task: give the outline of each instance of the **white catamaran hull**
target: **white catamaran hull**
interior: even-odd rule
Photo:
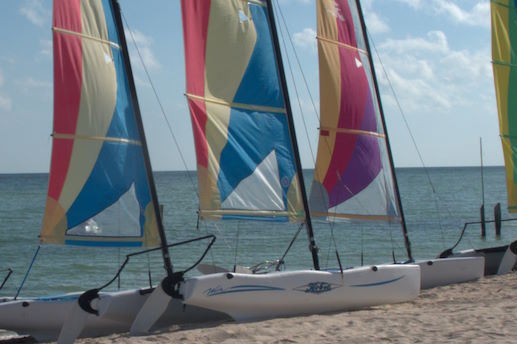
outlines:
[[[278,317],[293,316],[338,311],[353,310],[377,305],[410,301],[418,296],[420,289],[420,269],[418,265],[383,265],[346,269],[342,274],[339,270],[327,271],[304,270],[285,272],[275,272],[263,274],[219,273],[190,278],[185,281],[181,289],[186,303],[228,314],[236,321],[247,321]]]
[[[448,258],[425,260],[420,260],[413,263],[420,266],[421,272],[421,289],[427,289],[440,286],[471,281],[481,278],[484,274],[484,269],[485,261],[483,257],[453,257]]]
[[[508,273],[517,267],[517,240],[508,245],[479,249],[473,249],[463,250],[452,254],[450,257],[484,257],[485,261],[485,266],[484,275],[492,275]]]
[[[81,293],[73,293],[61,296],[44,298],[10,300],[0,303],[0,328],[16,332],[19,334],[30,335],[39,341],[51,341],[57,339],[66,319],[73,316],[72,312],[76,311],[77,300]],[[80,337],[93,337],[129,331],[134,319],[149,296],[151,289],[136,289],[127,291],[100,293],[100,299],[93,300],[92,307],[98,309],[105,309],[101,316],[90,314],[87,317]],[[228,317],[220,313],[192,306],[184,306],[179,300],[171,299],[167,309],[155,325],[154,328],[169,326],[173,324],[186,324],[222,320],[228,320]]]

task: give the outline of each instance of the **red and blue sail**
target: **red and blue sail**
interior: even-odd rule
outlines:
[[[150,192],[149,177],[145,168],[142,143],[137,124],[135,111],[130,92],[128,74],[122,51],[114,14],[114,4],[107,0],[54,0],[53,14],[54,70],[54,108],[53,143],[47,202],[40,239],[44,243],[102,246],[155,246],[159,244],[157,221]]]
[[[266,2],[257,0],[244,1],[240,0],[183,0],[181,4],[183,19],[188,103],[191,115],[197,158],[201,216],[206,219],[243,218],[262,220],[303,220],[304,216],[287,121],[287,116],[274,51]]]
[[[400,217],[395,202],[393,182],[389,166],[385,136],[382,127],[378,100],[375,92],[372,75],[372,67],[369,61],[358,11],[355,0],[317,0],[317,20],[320,86],[320,117],[319,140],[314,179],[310,195],[311,215],[334,218],[394,221]]]

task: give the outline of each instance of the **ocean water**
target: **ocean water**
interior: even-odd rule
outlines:
[[[235,263],[248,266],[267,260],[278,259],[284,252],[299,227],[295,224],[251,222],[202,222],[197,225],[196,175],[192,172],[156,172],[155,177],[160,203],[164,204],[164,222],[169,243],[211,233],[217,235],[217,240],[203,262],[231,268]],[[478,221],[481,201],[480,168],[465,167],[461,168],[429,168],[428,172],[436,192],[431,189],[425,170],[418,168],[404,168],[396,170],[414,258],[432,258],[455,242],[465,221]],[[0,296],[13,296],[18,290],[38,245],[38,239],[45,203],[48,174],[0,175],[0,284],[8,267],[15,271],[0,293]],[[137,251],[135,249],[97,248],[46,245],[41,248],[26,282],[20,292],[20,296],[42,296],[89,289],[102,285],[113,277],[126,254]],[[316,241],[320,249],[320,264],[324,267],[337,267],[335,253],[336,247],[344,267],[361,265],[361,255],[365,264],[374,264],[392,261],[392,251],[399,262],[407,258],[399,225],[354,223],[342,223],[332,226],[317,222],[315,226]],[[150,269],[153,283],[157,283],[164,274],[161,255],[157,252],[133,258],[122,274],[119,282],[122,289],[149,285],[148,273]],[[497,202],[501,202],[503,218],[511,218],[507,211],[504,167],[485,167],[484,172],[486,218],[493,219],[493,207]],[[503,226],[501,239],[495,237],[493,224],[487,224],[487,238],[480,238],[480,225],[470,227],[458,249],[506,244],[517,237],[517,223],[505,222]],[[302,229],[285,260],[286,269],[310,268],[312,264],[305,231]],[[174,248],[170,251],[175,269],[185,269],[196,261],[206,245],[207,241]],[[306,180],[311,180],[312,171],[305,171]],[[119,286],[115,283],[107,290],[116,290]]]

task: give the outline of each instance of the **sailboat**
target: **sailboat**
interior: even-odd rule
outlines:
[[[419,265],[421,270],[421,288],[425,289],[437,286],[474,280],[481,277],[484,263],[482,258],[459,258],[447,260],[414,260],[400,196],[377,82],[359,1],[346,1],[318,0],[318,37],[320,80],[320,114],[319,143],[310,200],[311,213],[315,216],[325,218],[332,221],[377,222],[400,224],[407,253],[407,263]]]
[[[47,201],[40,238],[42,244],[112,247],[148,247],[147,252],[161,249],[168,277],[173,273],[159,207],[123,29],[118,1],[88,0],[79,1],[53,0],[54,83],[54,110],[53,143]],[[63,343],[71,342],[80,336],[95,336],[128,331],[140,309],[155,288],[146,288],[102,293],[99,288],[87,292],[36,298],[17,298],[0,303],[0,328],[26,334],[43,341],[56,340]],[[178,301],[169,303],[161,324],[177,324],[225,318],[218,313],[194,307],[186,307]]]
[[[186,278],[177,284],[185,305],[194,305],[228,314],[233,320],[242,321],[355,309],[382,304],[410,301],[417,297],[420,289],[420,268],[416,265],[385,265],[321,270],[311,220],[308,198],[306,194],[276,29],[271,0],[241,0],[215,1],[183,0],[181,4],[183,17],[188,105],[190,109],[196,147],[200,200],[200,213],[204,220],[256,220],[301,222],[306,226],[313,269],[289,271],[271,271],[259,274],[230,271]],[[341,48],[340,37],[335,36],[334,41],[321,43],[336,54],[352,52],[348,57],[354,61],[356,46],[351,50]],[[358,8],[349,8],[347,1],[339,1],[340,9],[353,24],[358,25]],[[323,2],[318,2],[318,13],[336,33],[339,22],[323,8]],[[336,69],[341,77],[347,70]]]
[[[517,147],[515,136],[516,128],[514,123],[517,117],[515,113],[516,109],[514,85],[515,79],[514,75],[516,58],[513,49],[517,40],[514,32],[517,27],[516,20],[517,7],[514,1],[506,0],[490,1],[491,11],[492,43],[492,62],[499,120],[500,135],[503,149],[506,172],[508,203],[508,212],[517,213],[517,181],[516,177]],[[439,255],[443,257],[453,257],[480,256],[484,257],[486,262],[485,275],[503,274],[513,270],[517,263],[517,241],[513,241],[511,244],[494,247],[464,250],[457,252],[452,251],[460,242],[466,229],[470,223],[466,223],[456,244],[451,248],[446,250]]]

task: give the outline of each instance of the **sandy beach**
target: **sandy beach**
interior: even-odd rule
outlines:
[[[417,300],[402,304],[381,306],[359,311],[334,314],[278,319],[249,323],[235,323],[213,324],[200,328],[181,328],[173,327],[149,336],[131,337],[127,334],[119,334],[106,337],[80,340],[79,343],[147,343],[172,342],[195,343],[372,343],[384,342],[395,343],[436,343],[447,342],[470,343],[516,343],[515,334],[517,330],[517,272],[501,276],[496,276],[484,278],[476,282],[440,287],[423,291]]]

